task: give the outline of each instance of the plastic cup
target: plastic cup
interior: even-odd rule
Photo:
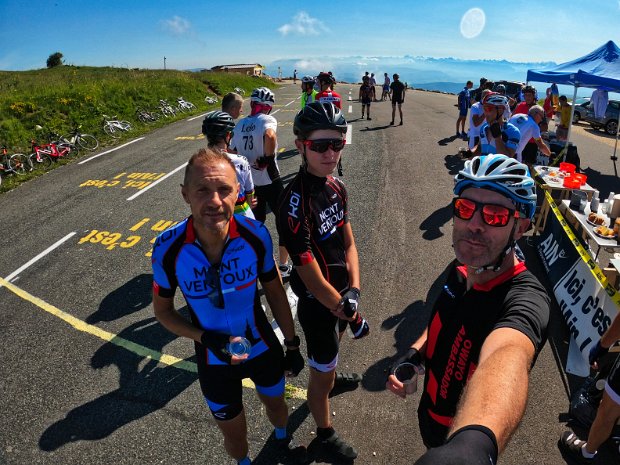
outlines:
[[[424,370],[422,366],[419,366],[409,362],[399,364],[394,370],[393,373],[397,380],[401,382],[404,386],[406,394],[412,394],[416,392],[417,388],[418,374],[423,374]]]
[[[226,349],[232,356],[242,357],[250,354],[251,348],[251,344],[247,338],[239,336],[234,338],[227,344]]]

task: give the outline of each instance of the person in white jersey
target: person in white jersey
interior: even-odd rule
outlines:
[[[536,151],[529,151],[524,154],[524,149],[527,145],[531,138],[534,140],[537,147],[541,152],[547,156],[551,155],[550,149],[542,139],[539,125],[545,121],[544,109],[539,105],[534,105],[528,109],[528,115],[520,114],[516,114],[510,118],[509,122],[518,128],[520,132],[520,140],[515,152],[515,155],[518,161],[523,162],[531,166],[536,163]]]
[[[480,101],[473,104],[470,109],[469,120],[469,142],[468,147],[471,151],[478,143],[480,138],[480,129],[485,119],[484,110],[482,104],[482,99],[492,91],[485,89],[482,92]]]
[[[283,184],[281,178],[276,155],[278,146],[277,137],[277,121],[270,113],[275,102],[274,92],[264,86],[253,90],[250,100],[251,114],[240,120],[235,127],[230,144],[231,150],[246,157],[250,164],[257,202],[254,211],[255,218],[264,223],[266,219],[267,204],[272,212],[277,211],[279,197],[283,190]],[[279,269],[282,277],[289,277],[293,265],[288,264],[288,253],[280,240],[279,247]]]

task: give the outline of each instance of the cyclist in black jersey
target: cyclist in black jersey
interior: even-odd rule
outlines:
[[[444,289],[435,302],[427,328],[394,365],[407,361],[426,368],[423,390],[418,410],[419,425],[424,444],[430,448],[415,464],[495,464],[523,415],[527,400],[529,372],[546,339],[546,332],[549,316],[549,298],[545,289],[515,255],[515,243],[529,228],[536,206],[535,185],[526,165],[504,155],[491,154],[474,158],[466,163],[455,179],[453,206],[453,245],[457,260],[450,266]],[[406,396],[402,383],[390,374],[386,387],[401,397]]]
[[[356,450],[339,438],[332,425],[329,405],[329,395],[335,383],[340,339],[348,323],[355,338],[360,338],[368,334],[368,325],[357,310],[360,293],[360,280],[358,254],[348,216],[348,197],[343,181],[331,175],[339,163],[341,151],[344,147],[347,123],[339,108],[331,103],[312,102],[299,112],[294,121],[295,144],[302,156],[303,162],[299,172],[286,189],[280,200],[277,216],[280,234],[295,266],[291,275],[291,286],[298,297],[298,316],[306,340],[310,370],[307,398],[309,408],[317,425],[317,437],[327,451],[339,459],[352,460],[358,456]]]

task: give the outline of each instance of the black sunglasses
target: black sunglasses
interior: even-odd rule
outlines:
[[[335,151],[341,151],[344,147],[346,143],[344,139],[338,139],[326,139],[306,140],[302,141],[305,146],[311,150],[319,153],[323,153],[327,151],[331,147]]]
[[[207,297],[212,305],[216,308],[223,309],[224,307],[224,301],[221,286],[218,267],[214,266],[210,266],[207,271],[206,276],[206,284],[210,289],[207,294]]]
[[[507,225],[511,217],[519,218],[518,212],[514,209],[511,209],[502,205],[478,202],[473,200],[459,197],[452,200],[453,210],[453,214],[458,218],[464,220],[470,220],[477,210],[481,210],[482,214],[481,216],[485,224],[495,227],[503,227]]]

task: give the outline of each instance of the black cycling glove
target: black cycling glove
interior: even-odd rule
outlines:
[[[592,365],[596,362],[598,362],[599,358],[609,352],[609,348],[603,348],[601,345],[601,341],[599,338],[599,340],[596,345],[595,345],[590,349],[589,356],[589,361],[590,365]]]
[[[353,335],[353,339],[360,339],[369,334],[369,326],[367,321],[364,319],[358,311],[356,320],[354,320],[349,322],[349,326]]]
[[[344,314],[349,318],[353,317],[357,311],[360,295],[360,290],[356,288],[352,287],[343,295],[340,301],[339,305],[342,306]]]
[[[450,436],[445,444],[436,448],[430,449],[413,464],[416,465],[496,465],[498,456],[498,448],[496,439],[494,433],[488,428],[481,425],[470,425],[458,430]]]
[[[301,371],[304,367],[305,363],[299,349],[300,345],[300,340],[297,335],[291,340],[283,340],[286,347],[286,351],[284,359],[284,371],[289,371],[293,376],[297,376]]]
[[[201,337],[201,344],[212,352],[219,360],[231,365],[232,355],[228,352],[226,347],[230,339],[228,335],[205,329]]]
[[[390,370],[390,374],[393,373],[396,368],[400,365],[404,363],[411,363],[418,366],[423,364],[422,357],[419,351],[414,348],[410,348],[406,353],[397,359],[392,365]]]
[[[269,157],[268,157],[264,155],[262,157],[258,157],[255,161],[256,168],[261,171],[265,169],[269,166]]]
[[[490,128],[491,133],[494,139],[500,136],[501,134],[501,128],[499,123],[495,122],[489,126]]]

